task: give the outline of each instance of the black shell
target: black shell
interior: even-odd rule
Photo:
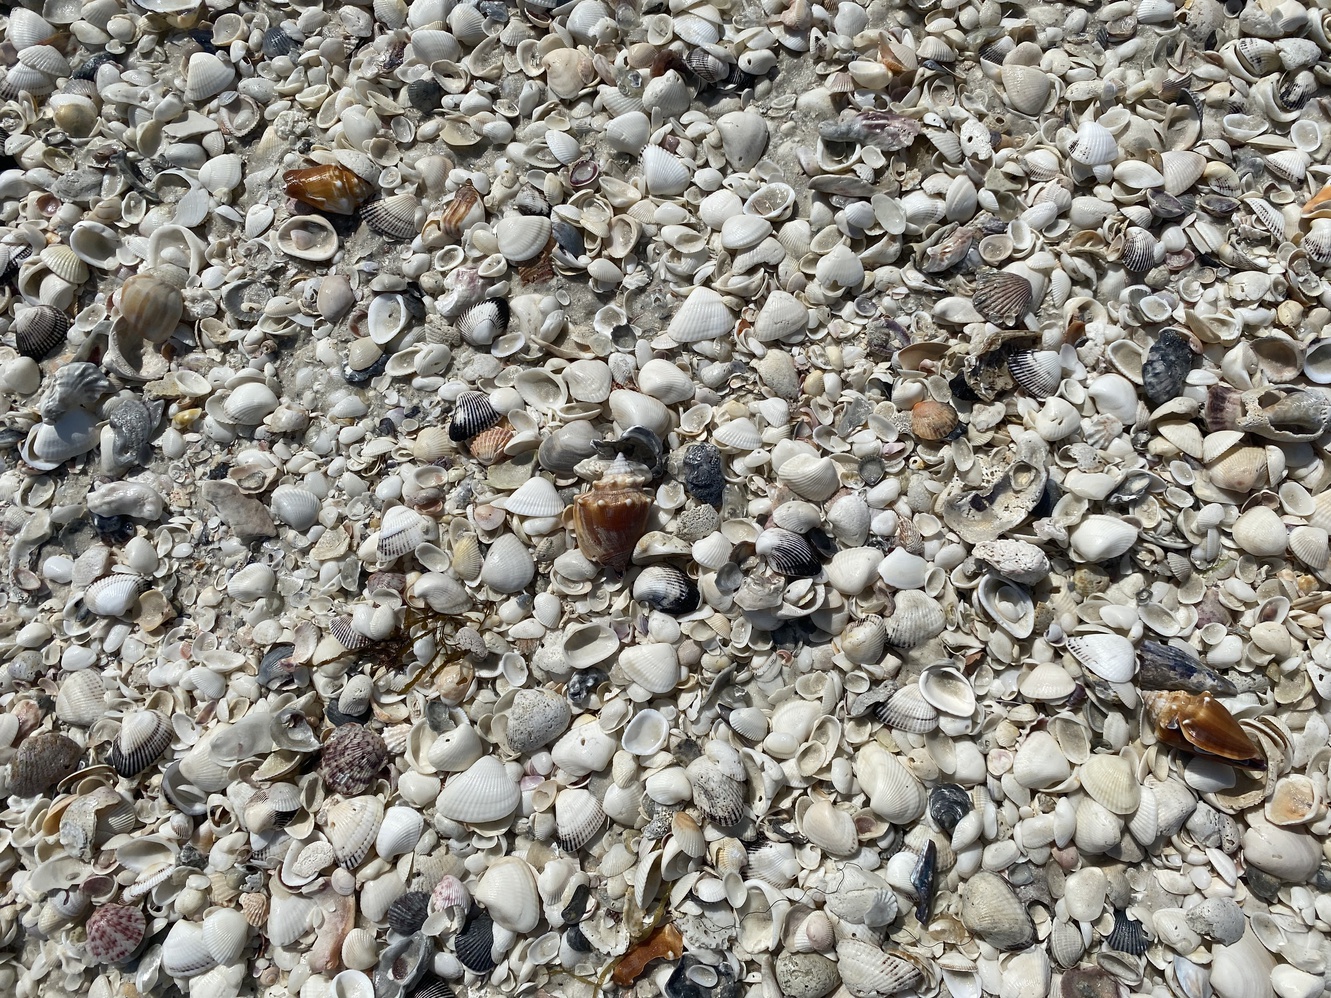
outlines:
[[[586,706],[592,694],[599,685],[608,681],[608,675],[603,671],[596,669],[587,669],[575,672],[570,678],[566,686],[566,695],[572,705],[580,707]]]
[[[653,480],[665,471],[664,449],[660,440],[649,428],[641,426],[630,426],[615,440],[594,441],[593,446],[600,457],[610,460],[617,456],[622,455],[630,462],[646,467]]]
[[[1141,688],[1152,690],[1178,690],[1196,693],[1208,692],[1218,696],[1231,696],[1237,693],[1236,687],[1228,678],[1201,664],[1194,653],[1180,647],[1147,640],[1137,648],[1140,666],[1137,680]]]
[[[589,953],[593,951],[593,947],[584,934],[578,925],[572,925],[565,930],[564,938],[568,945],[573,951],[583,953]]]
[[[455,324],[461,334],[473,342],[490,342],[506,333],[510,317],[510,307],[504,298],[492,298],[480,302],[467,309],[457,320]],[[483,327],[489,327],[488,335],[484,334],[476,337],[476,331]]]
[[[575,889],[569,901],[561,911],[560,917],[564,924],[576,923],[585,916],[590,898],[590,886],[586,884],[579,884]]]
[[[64,343],[71,322],[67,314],[51,305],[40,304],[24,310],[15,320],[14,329],[16,349],[23,356],[36,360],[41,360]]]
[[[814,549],[804,537],[794,532],[780,528],[768,528],[758,537],[758,553],[763,555],[772,569],[781,575],[791,578],[810,578],[818,575],[822,567]]]
[[[654,609],[667,614],[685,614],[697,609],[700,601],[699,589],[683,571],[671,565],[652,565],[643,569],[634,581],[633,590],[634,598],[649,605]]]
[[[684,456],[682,474],[687,493],[702,502],[719,508],[722,502],[725,484],[722,468],[722,459],[719,449],[709,443],[700,443],[692,445]]]
[[[262,42],[262,48],[264,56],[270,59],[288,54],[295,46],[294,40],[281,27],[271,27],[265,31]]]
[[[950,835],[962,818],[972,810],[972,802],[970,796],[964,788],[953,784],[940,784],[929,792],[929,813],[938,827]]]
[[[1112,949],[1138,956],[1144,955],[1149,945],[1149,939],[1142,923],[1130,918],[1124,910],[1114,910],[1114,926],[1106,941],[1107,946]]]
[[[464,967],[476,973],[487,973],[496,966],[492,953],[494,941],[492,919],[485,911],[477,906],[473,906],[461,931],[455,935],[454,940],[456,955]]]
[[[408,891],[397,898],[389,905],[386,916],[390,929],[400,935],[410,935],[420,930],[429,913],[430,894],[422,891]]]
[[[415,237],[419,231],[415,223],[415,214],[420,202],[412,195],[395,195],[387,198],[381,197],[360,206],[361,218],[372,231],[387,238],[398,240],[409,240]]]
[[[291,681],[295,668],[290,658],[295,653],[294,645],[285,644],[271,646],[261,660],[256,677],[261,686],[276,687]]]
[[[173,731],[169,724],[163,722],[150,737],[128,751],[122,750],[121,741],[118,737],[110,747],[107,758],[109,763],[121,777],[128,779],[138,775],[155,762],[169,746],[173,737]]]
[[[115,57],[112,53],[103,51],[90,57],[74,70],[71,76],[73,80],[93,81],[101,66],[115,62]]]
[[[1180,394],[1192,365],[1193,353],[1187,338],[1173,328],[1166,328],[1161,332],[1148,352],[1143,364],[1142,373],[1144,390],[1152,404],[1158,406]]]
[[[410,993],[411,998],[455,998],[455,993],[449,984],[444,980],[431,973],[426,972],[420,979]]]
[[[928,923],[932,910],[936,887],[937,847],[931,839],[928,841],[915,866],[911,876],[911,882],[916,891],[917,899],[916,913],[917,919],[922,925]]]
[[[406,90],[408,102],[419,111],[426,112],[434,111],[440,108],[444,92],[442,86],[432,78],[428,77],[409,83]]]
[[[498,423],[502,415],[494,408],[487,395],[481,392],[464,392],[457,400],[449,427],[449,437],[456,442],[463,442],[469,440]]]

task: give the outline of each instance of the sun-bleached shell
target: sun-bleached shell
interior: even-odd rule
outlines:
[[[440,813],[454,820],[470,823],[486,823],[503,819],[512,813],[520,801],[520,792],[517,785],[509,777],[502,763],[493,756],[483,756],[464,771],[450,778],[440,793],[436,806]]]

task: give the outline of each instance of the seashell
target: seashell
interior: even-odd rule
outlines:
[[[848,857],[853,855],[859,850],[859,841],[854,818],[849,812],[837,808],[829,801],[820,799],[815,801],[803,814],[799,821],[800,830],[811,843],[831,856]]]
[[[559,515],[565,507],[565,503],[550,480],[539,477],[534,477],[525,482],[508,497],[495,500],[494,505],[515,515],[527,517],[550,517]]]
[[[1098,122],[1084,119],[1080,124],[1075,135],[1068,145],[1068,155],[1074,162],[1090,167],[1105,165],[1114,161],[1118,155],[1117,141],[1111,131]]]
[[[918,685],[912,684],[898,690],[875,710],[875,714],[884,725],[892,729],[924,735],[938,727],[938,709],[924,697]]]
[[[44,44],[57,34],[56,28],[39,14],[32,10],[16,6],[9,14],[6,34],[8,42],[19,51]]]
[[[1049,75],[1037,66],[1031,66],[1019,64],[1004,64],[1001,70],[1001,78],[1009,105],[1019,113],[1032,116],[1040,114],[1044,109],[1052,89],[1052,81]]]
[[[676,312],[665,332],[677,343],[684,344],[713,340],[729,332],[734,325],[734,317],[719,294],[709,288],[701,286],[694,289]]]
[[[666,746],[670,732],[670,723],[665,716],[656,710],[646,709],[638,712],[625,728],[621,740],[624,750],[638,756],[651,756]]]
[[[836,465],[831,459],[801,452],[789,458],[777,468],[777,477],[797,495],[814,502],[824,502],[841,487]]]
[[[1228,679],[1199,662],[1194,651],[1175,645],[1167,645],[1145,640],[1138,649],[1139,667],[1137,682],[1143,689],[1158,690],[1180,690],[1195,693],[1209,692],[1216,695],[1229,696],[1236,692],[1234,684]]]
[[[86,940],[84,948],[86,954],[97,964],[112,965],[124,963],[135,953],[142,942],[146,932],[146,918],[138,908],[120,904],[104,904],[95,909],[88,917],[84,927]]]
[[[492,543],[483,563],[478,581],[499,593],[515,593],[526,587],[535,576],[535,565],[529,548],[514,534],[503,534]]]
[[[228,419],[235,424],[247,426],[254,426],[262,423],[264,419],[278,408],[280,401],[275,393],[265,384],[257,381],[244,383],[236,388],[227,398],[223,406],[223,410]]]
[[[316,215],[298,215],[287,219],[276,231],[274,238],[277,248],[287,255],[297,259],[313,262],[326,262],[335,256],[339,248],[339,241],[336,231],[328,220]]]
[[[1176,330],[1167,327],[1160,334],[1150,349],[1142,366],[1142,382],[1148,398],[1156,407],[1180,395],[1192,365],[1193,355],[1189,340]]]
[[[517,214],[504,217],[495,225],[494,232],[500,253],[512,264],[523,263],[536,257],[545,247],[550,238],[551,222],[549,218],[539,215],[527,215]]]
[[[108,761],[123,778],[130,779],[142,772],[159,759],[170,745],[174,734],[168,719],[153,709],[128,713],[121,723],[119,734],[108,755]]]
[[[579,548],[584,556],[593,562],[620,572],[627,565],[637,541],[645,533],[652,504],[651,495],[636,487],[638,479],[630,473],[628,464],[621,454],[591,490],[576,497],[574,501],[574,522]]]
[[[180,289],[153,273],[142,271],[124,281],[116,295],[116,304],[127,325],[135,334],[152,343],[162,343],[169,339],[179,325],[184,313],[184,302]]]
[[[285,171],[282,177],[286,195],[312,207],[334,214],[352,215],[362,203],[368,199],[374,190],[373,186],[350,170],[340,165],[332,164]]]
[[[1058,353],[1051,351],[1017,351],[1007,355],[1006,362],[1009,371],[1016,382],[1027,394],[1038,400],[1043,400],[1056,394],[1062,377],[1062,366]]]
[[[185,99],[194,102],[206,101],[230,88],[235,79],[235,71],[217,55],[204,52],[196,52],[191,56],[187,67],[185,84],[183,92]]]
[[[588,790],[580,788],[569,788],[561,791],[555,799],[556,830],[563,848],[576,852],[591,842],[604,826],[605,814],[600,803]]]
[[[400,240],[411,240],[421,231],[416,219],[421,202],[412,194],[405,193],[379,198],[361,205],[361,217],[371,230],[388,238]]]
[[[1035,929],[1028,912],[1009,884],[995,873],[982,871],[973,875],[962,887],[961,920],[967,929],[997,949],[1003,951],[1023,949],[1034,941]]]
[[[508,856],[494,861],[487,868],[473,892],[473,899],[481,904],[497,926],[521,933],[530,932],[541,919],[541,902],[534,874],[530,866],[520,858]]]
[[[1154,726],[1157,739],[1162,743],[1205,758],[1213,758],[1237,767],[1262,770],[1268,765],[1253,741],[1224,706],[1209,693],[1176,692],[1143,692],[1142,697]]]
[[[516,809],[521,799],[520,789],[509,777],[502,763],[493,756],[482,756],[466,770],[450,778],[439,795],[436,805],[437,812],[447,818],[469,824],[491,823],[506,818]]]
[[[949,439],[957,432],[960,425],[960,419],[955,409],[949,404],[928,399],[917,403],[911,408],[911,433],[919,439],[932,442],[939,442]]]
[[[465,392],[457,398],[449,426],[449,438],[456,442],[464,442],[472,439],[485,430],[497,424],[502,417],[500,413],[495,409],[488,396],[481,392]],[[508,307],[504,305],[504,312],[506,317]]]
[[[1114,924],[1110,933],[1106,938],[1106,945],[1111,949],[1137,956],[1143,956],[1146,952],[1150,942],[1141,923],[1128,917],[1125,911],[1117,910],[1114,913]]]
[[[330,791],[348,796],[360,795],[372,785],[376,776],[388,761],[388,751],[382,736],[359,724],[349,723],[337,727],[322,747],[319,774]]]
[[[906,590],[896,594],[894,611],[885,621],[886,640],[889,645],[899,648],[914,648],[940,634],[945,626],[945,620],[942,609],[937,601],[921,592]]]
[[[456,321],[457,330],[467,342],[477,346],[487,346],[504,335],[508,328],[510,316],[510,311],[507,301],[503,299],[487,299],[467,309]],[[477,393],[465,392],[458,400],[460,405],[463,398]]]
[[[61,681],[55,700],[55,716],[67,724],[80,727],[89,727],[106,713],[106,689],[100,672],[90,669],[72,673]]]
[[[374,843],[384,814],[384,804],[373,796],[360,796],[338,801],[328,809],[326,817],[326,834],[337,863],[347,869],[353,869],[361,863]]]
[[[374,852],[385,861],[411,852],[421,839],[422,830],[425,829],[425,820],[416,809],[403,806],[396,806],[383,811],[383,820],[374,839]]]
[[[393,506],[383,512],[378,534],[377,549],[380,558],[387,562],[415,551],[425,540],[424,519],[420,514],[406,506]]]
[[[682,194],[689,184],[691,177],[691,171],[688,164],[659,145],[648,145],[642,150],[641,157],[644,179],[650,195],[670,197]]]
[[[1015,325],[1031,306],[1033,291],[1030,281],[1019,274],[1007,271],[985,271],[978,277],[972,300],[975,309],[988,320],[997,324],[1010,326]]]
[[[1123,233],[1120,259],[1126,269],[1135,273],[1143,273],[1162,262],[1164,255],[1163,249],[1154,235],[1147,230],[1137,226],[1131,226]]]
[[[304,487],[292,485],[283,485],[275,489],[270,499],[270,507],[275,519],[300,532],[307,530],[315,524],[322,509],[322,503],[318,496]]]
[[[1130,681],[1136,671],[1137,662],[1134,648],[1131,641],[1118,635],[1102,633],[1069,636],[1066,640],[1066,648],[1081,665],[1100,678],[1112,683],[1122,683]]]
[[[725,485],[721,454],[715,446],[706,443],[694,444],[686,451],[683,463],[683,482],[687,493],[700,501],[719,508],[723,500]]]
[[[454,936],[454,945],[458,960],[466,968],[476,973],[489,973],[496,965],[492,953],[494,942],[494,922],[484,909],[473,905],[462,930]]]
[[[883,998],[912,988],[922,980],[922,971],[915,963],[902,955],[884,950],[874,944],[855,938],[842,938],[836,942],[837,964],[845,990],[855,998]]]
[[[125,573],[116,573],[97,580],[87,587],[84,594],[84,606],[91,612],[99,616],[112,617],[123,617],[128,615],[137,603],[139,596],[149,588],[148,580],[136,575]]]
[[[800,534],[779,528],[769,528],[759,535],[755,544],[755,553],[765,558],[773,570],[784,576],[796,578],[806,578],[818,575],[822,567],[814,550]]]
[[[1139,531],[1132,524],[1114,517],[1098,515],[1092,515],[1085,518],[1071,533],[1069,539],[1071,551],[1079,560],[1089,562],[1100,562],[1121,556],[1128,551],[1137,540]]]
[[[664,643],[653,643],[636,645],[624,648],[618,657],[618,667],[629,680],[651,693],[661,695],[672,692],[681,680],[681,673],[676,652],[672,646]]]
[[[947,667],[931,666],[922,672],[918,682],[919,695],[938,711],[956,717],[971,717],[975,712],[977,701],[970,681],[958,670]]]
[[[244,916],[239,910],[222,908],[209,913],[204,919],[201,928],[202,941],[213,961],[224,966],[235,963],[244,951],[250,928]]]
[[[70,326],[70,320],[66,313],[50,305],[39,304],[28,308],[18,314],[13,324],[16,348],[19,354],[39,361],[63,345]]]
[[[1082,786],[1093,799],[1114,814],[1127,815],[1136,811],[1141,801],[1140,786],[1132,767],[1127,760],[1117,756],[1096,754],[1092,756],[1080,769],[1079,774]]]
[[[745,811],[745,804],[741,784],[724,774],[714,762],[704,757],[692,761],[685,771],[692,786],[694,804],[710,819],[720,825],[730,827],[742,822]]]
[[[391,930],[401,936],[409,936],[420,931],[429,915],[430,895],[423,891],[409,891],[400,895],[389,904],[386,914],[386,920]]]
[[[918,819],[925,812],[926,796],[923,786],[894,756],[889,754],[877,744],[870,744],[859,749],[854,760],[853,769],[870,801],[870,806],[875,813],[895,824],[905,825]]]
[[[673,615],[690,613],[698,608],[700,600],[698,588],[686,574],[673,566],[665,565],[652,565],[644,568],[634,580],[632,592],[634,599],[647,604],[655,610]]]

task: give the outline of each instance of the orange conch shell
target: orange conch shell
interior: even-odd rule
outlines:
[[[590,491],[577,496],[574,502],[573,518],[579,549],[590,561],[620,571],[627,565],[637,542],[646,531],[652,503],[650,494],[639,488],[640,478],[627,473],[627,466],[620,468],[621,458]]]
[[[1142,693],[1148,711],[1154,722],[1157,739],[1164,744],[1204,757],[1216,759],[1237,767],[1260,770],[1266,768],[1266,763],[1257,747],[1227,709],[1209,693],[1174,692]]]
[[[350,215],[374,192],[374,186],[350,170],[335,163],[287,171],[283,175],[286,194],[291,197],[308,205],[333,214]]]
[[[677,959],[683,955],[683,939],[678,929],[669,923],[656,929],[641,942],[631,948],[616,965],[612,976],[615,984],[622,988],[631,987],[650,961],[658,958]]]

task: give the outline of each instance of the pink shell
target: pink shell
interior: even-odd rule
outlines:
[[[89,917],[86,924],[86,953],[99,963],[114,964],[121,963],[134,953],[142,941],[146,928],[146,918],[139,909],[121,905],[109,904],[98,908]]]

